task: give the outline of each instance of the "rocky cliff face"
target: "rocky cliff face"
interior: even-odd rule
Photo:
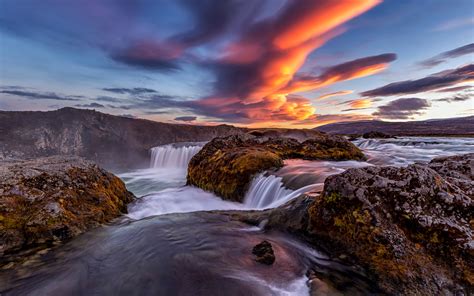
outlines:
[[[127,191],[123,182],[118,178],[90,162],[78,157],[55,156],[26,161],[17,161],[0,163],[0,259],[0,264],[9,258],[8,254],[26,253],[36,248],[56,242],[67,240],[87,230],[109,221],[125,212],[127,208],[127,204],[133,200],[133,194]]]
[[[243,130],[230,126],[196,126],[161,123],[147,120],[135,119],[109,115],[91,110],[82,110],[71,108],[64,108],[59,110],[46,112],[0,112],[0,159],[22,159],[67,154],[81,156],[93,161],[107,168],[126,168],[147,167],[149,159],[149,149],[156,146],[176,142],[208,141],[215,137],[241,133]]]

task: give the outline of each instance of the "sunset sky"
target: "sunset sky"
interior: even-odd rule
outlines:
[[[312,127],[332,122],[369,119],[396,120],[414,120],[474,115],[474,5],[472,0],[246,0],[79,0],[0,0],[0,110],[52,110],[67,106],[92,109],[113,114],[169,122],[196,124],[228,124],[251,126]]]

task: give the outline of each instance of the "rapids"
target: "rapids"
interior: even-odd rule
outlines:
[[[365,294],[374,292],[372,284],[351,266],[346,266],[328,258],[291,236],[278,232],[269,232],[232,220],[229,216],[209,211],[214,210],[245,210],[277,207],[307,191],[321,191],[325,178],[350,168],[374,165],[390,165],[403,166],[416,162],[426,162],[435,157],[474,152],[474,138],[429,138],[407,137],[395,139],[359,139],[353,142],[360,147],[368,157],[367,161],[318,161],[286,160],[283,168],[271,174],[263,173],[255,177],[242,204],[223,200],[213,194],[194,187],[186,186],[186,172],[189,161],[202,147],[203,143],[172,144],[151,149],[150,168],[117,174],[139,199],[129,206],[127,215],[112,225],[94,230],[48,253],[40,255],[14,270],[0,271],[0,295],[144,295],[308,295],[306,271],[311,268],[324,278],[328,285],[337,291],[348,294]],[[270,241],[275,249],[277,261],[270,267],[256,263],[251,256],[252,247],[264,239]]]

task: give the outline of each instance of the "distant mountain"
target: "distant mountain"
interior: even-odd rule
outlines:
[[[199,126],[163,123],[148,120],[128,118],[101,113],[96,111],[71,108],[63,108],[55,111],[41,112],[24,112],[0,111],[0,160],[33,158],[43,156],[72,154],[84,157],[110,169],[146,167],[149,161],[149,149],[156,146],[176,142],[184,142],[207,141],[215,137],[240,133],[244,130],[229,125],[209,126]]]
[[[316,127],[315,130],[321,131],[332,134],[357,135],[372,131],[381,132],[399,136],[406,135],[419,136],[442,135],[474,135],[474,116],[470,116],[466,117],[462,117],[445,119],[436,119],[420,121],[394,122],[390,122],[374,120],[370,121],[359,121],[334,123]]]

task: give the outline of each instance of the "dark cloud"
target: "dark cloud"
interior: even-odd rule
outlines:
[[[194,121],[198,118],[195,116],[182,116],[174,118],[174,120],[178,121],[182,121],[187,122]]]
[[[379,106],[377,111],[372,114],[380,118],[391,119],[409,119],[416,115],[420,115],[424,113],[424,110],[428,109],[431,105],[427,100],[419,98],[402,98],[395,100],[391,101],[385,105]]]
[[[90,108],[105,108],[105,106],[101,104],[93,102],[94,103],[84,104],[79,104],[75,105],[75,107]]]
[[[421,62],[420,61],[420,65],[424,67],[429,68],[433,67],[445,62],[449,59],[459,57],[465,55],[474,53],[474,43],[473,43],[448,51],[444,52],[436,56]]]
[[[38,100],[49,100],[70,101],[77,101],[78,99],[77,97],[60,95],[53,92],[36,92],[32,91],[14,90],[1,90],[0,93],[11,95],[19,96],[25,98],[25,99]]]
[[[124,94],[137,95],[142,94],[157,93],[157,91],[153,89],[145,88],[141,88],[138,87],[134,88],[104,88],[101,90],[118,94]],[[105,97],[104,101],[110,97]]]
[[[458,68],[445,71],[415,80],[408,80],[389,84],[379,88],[363,92],[362,95],[367,97],[372,96],[388,96],[410,94],[424,92],[452,86],[460,83],[474,80],[474,64],[470,64]]]
[[[105,102],[112,102],[110,103],[122,102],[123,100],[124,99],[114,98],[116,97],[104,96],[99,96],[94,100]]]
[[[451,103],[456,102],[463,102],[469,100],[473,98],[473,96],[469,94],[458,94],[451,97],[441,98],[442,99],[437,99],[434,101],[447,102]]]
[[[123,117],[130,118],[134,119],[138,117],[137,116],[130,114],[119,114],[121,115],[117,115]]]
[[[468,85],[463,85],[465,86],[459,86],[447,88],[443,88],[443,89],[436,90],[436,92],[453,92],[465,90],[468,90],[472,87]]]

